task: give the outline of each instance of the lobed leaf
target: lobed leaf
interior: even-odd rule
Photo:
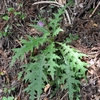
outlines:
[[[47,78],[45,74],[44,73],[45,60],[45,56],[43,55],[39,55],[38,57],[37,55],[38,62],[31,63],[23,66],[25,67],[24,71],[26,72],[26,74],[24,78],[25,81],[29,81],[30,83],[26,89],[23,91],[27,91],[30,95],[30,99],[33,100],[35,99],[35,95],[37,95],[37,100],[39,100],[40,96],[40,95],[42,92],[42,90],[45,85],[44,83],[47,82]]]
[[[65,56],[65,57],[69,64],[71,68],[76,74],[76,76],[80,75],[78,76],[86,78],[85,77],[85,73],[87,69],[84,67],[87,66],[87,63],[81,61],[81,59],[83,56],[87,56],[86,55],[81,53],[77,50],[74,49],[69,46],[66,46],[66,44],[59,43],[62,47],[64,49],[61,49],[61,53],[62,51],[63,53]],[[78,74],[77,75],[77,73],[78,73]]]
[[[54,76],[56,69],[56,67],[60,67],[59,66],[55,61],[58,59],[60,59],[60,57],[54,53],[58,50],[55,48],[55,45],[53,41],[50,45],[49,43],[49,47],[48,45],[47,48],[43,51],[46,55],[47,62],[48,70],[49,71],[52,78],[54,81]]]
[[[10,66],[12,66],[16,60],[16,59],[21,58],[22,61],[24,58],[24,53],[28,53],[29,51],[33,52],[34,48],[38,48],[40,45],[44,45],[42,44],[47,41],[47,36],[49,35],[45,34],[44,33],[43,37],[40,37],[34,38],[30,36],[28,36],[28,40],[21,39],[21,41],[23,45],[21,48],[18,48],[12,49],[15,53],[15,54],[12,58],[12,60]]]

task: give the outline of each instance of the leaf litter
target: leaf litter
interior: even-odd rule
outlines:
[[[12,34],[10,34],[6,36],[2,36],[0,39],[0,100],[3,96],[7,96],[11,95],[18,99],[19,100],[29,100],[29,95],[23,92],[22,92],[25,87],[27,87],[28,83],[26,83],[22,82],[22,79],[18,80],[18,73],[22,71],[22,69],[18,66],[22,65],[22,62],[16,61],[12,68],[8,67],[10,66],[11,59],[14,54],[13,53],[11,49],[13,48],[20,47],[20,42],[16,42],[19,38],[23,38],[27,39],[27,35],[31,35],[34,37],[39,36],[40,33],[35,30],[30,28],[28,24],[36,23],[31,21],[39,19],[39,14],[44,17],[48,19],[50,17],[52,17],[52,13],[56,12],[57,7],[51,8],[50,6],[52,5],[48,4],[41,4],[33,6],[31,5],[36,2],[40,2],[40,0],[33,0],[35,1],[29,0],[23,0],[25,1],[17,0],[13,1],[9,0],[2,0],[0,6],[0,17],[7,14],[9,15],[9,18],[7,22],[4,19],[0,18],[0,35],[1,37],[1,33],[5,30],[7,24],[8,24],[13,27],[7,31]],[[56,41],[63,41],[63,40],[66,36],[67,38],[69,33],[76,34],[80,37],[77,41],[73,41],[70,45],[75,48],[88,55],[88,57],[85,57],[81,59],[89,63],[87,74],[87,82],[88,80],[87,84],[84,79],[80,81],[84,82],[82,84],[80,93],[81,95],[81,100],[99,100],[100,98],[100,14],[99,10],[100,6],[100,1],[98,0],[92,1],[94,0],[84,0],[86,1],[75,2],[76,4],[75,6],[71,5],[68,7],[69,14],[73,20],[72,21],[72,25],[66,24],[64,19],[63,21],[62,19],[61,25],[65,32],[61,34],[57,37]],[[62,91],[58,90],[55,96],[50,100],[57,100],[59,99],[64,100],[68,100],[67,90]],[[44,88],[45,92],[41,95],[41,100],[48,100],[50,99],[50,95],[53,90],[50,86],[45,86]],[[26,14],[26,15],[23,21],[18,14],[16,17],[12,12],[7,13],[6,7],[14,7],[15,11],[21,11]],[[68,4],[67,0],[58,0],[57,2],[61,4]],[[37,23],[42,26],[45,24],[41,22],[41,21]],[[22,9],[19,4],[23,5]],[[42,11],[41,13],[41,9],[45,12],[43,13]],[[28,61],[27,56],[26,59]],[[15,88],[14,90],[11,88]],[[38,52],[38,51],[39,50],[35,51]]]

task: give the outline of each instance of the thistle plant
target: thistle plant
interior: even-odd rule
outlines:
[[[39,100],[40,98],[40,96],[43,91],[42,91],[45,86],[45,85],[49,83],[51,86],[55,85],[59,87],[64,86],[60,89],[64,90],[64,89],[68,90],[68,95],[70,100],[77,99],[78,99],[77,93],[80,91],[80,81],[77,79],[84,78],[85,78],[85,74],[86,70],[85,65],[86,67],[87,63],[81,61],[81,58],[86,55],[83,54],[79,52],[81,51],[76,50],[68,45],[66,45],[66,42],[59,42],[55,41],[55,37],[62,31],[63,31],[60,26],[60,22],[62,19],[62,17],[61,17],[64,12],[64,10],[63,9],[59,9],[58,12],[53,14],[53,18],[49,19],[49,23],[43,23],[40,22],[36,25],[30,25],[30,26],[35,28],[39,31],[43,33],[44,34],[40,37],[36,37],[34,38],[30,36],[29,35],[27,40],[23,39],[20,39],[22,45],[20,48],[16,48],[12,50],[15,52],[15,55],[12,57],[11,66],[13,66],[14,62],[19,59],[22,61],[24,60],[24,54],[29,54],[27,53],[31,52],[31,54],[29,58],[28,58],[30,62],[27,64],[22,65],[23,71],[22,73],[25,73],[24,79],[22,79],[26,81],[24,82],[29,82],[29,84],[27,88],[24,91],[28,92],[30,96],[30,100],[34,100],[36,98]],[[38,49],[38,54],[35,55],[34,52],[35,49]],[[43,49],[39,48],[42,47],[43,47]],[[43,24],[47,24],[45,25]]]

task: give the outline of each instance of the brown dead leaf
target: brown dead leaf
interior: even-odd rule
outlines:
[[[36,32],[36,29],[35,28],[31,28],[30,31],[31,32]]]
[[[20,97],[20,96],[15,100],[21,100]]]
[[[50,87],[50,84],[47,84],[44,89],[45,94]]]
[[[92,70],[88,70],[88,71],[92,76],[94,73],[94,71]]]
[[[0,71],[0,75],[2,76],[6,74],[6,71]]]
[[[94,95],[95,99],[96,100],[100,100],[100,96]]]
[[[98,85],[100,85],[100,80],[98,80]]]
[[[94,27],[98,27],[98,24],[94,23],[93,25]]]
[[[66,0],[57,0],[59,4],[63,5],[66,4]]]
[[[49,100],[49,99],[45,97],[43,100]]]

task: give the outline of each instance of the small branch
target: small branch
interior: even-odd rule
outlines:
[[[63,98],[68,95],[68,92],[65,94],[64,95],[61,99],[61,100],[65,99]]]
[[[100,5],[100,0],[99,2],[95,8],[92,13],[89,17],[90,19],[96,11]]]
[[[59,2],[53,1],[39,1],[41,2],[36,2],[31,5],[45,4],[56,4],[54,6],[63,8],[64,6],[64,5],[57,3]],[[70,18],[67,10],[65,10],[65,13],[68,19],[69,24],[71,24],[71,19]]]
[[[23,84],[21,84],[20,90],[16,100],[18,100],[18,98],[20,98],[22,91]]]

